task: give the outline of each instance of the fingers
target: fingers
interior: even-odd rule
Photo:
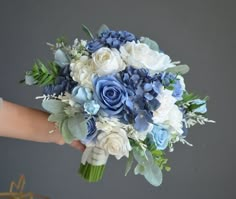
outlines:
[[[70,145],[74,148],[79,150],[83,152],[85,149],[85,145],[84,145],[79,141],[73,141]]]

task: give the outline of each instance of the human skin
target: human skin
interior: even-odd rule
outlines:
[[[4,137],[20,139],[31,141],[46,143],[54,143],[60,145],[64,145],[65,143],[61,134],[56,127],[54,123],[48,121],[49,114],[40,110],[35,109],[22,106],[3,100],[0,109],[0,137]],[[82,151],[86,148],[78,141],[72,141],[71,146]],[[53,134],[48,132],[54,130]]]

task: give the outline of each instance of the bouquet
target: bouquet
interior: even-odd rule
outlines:
[[[89,182],[97,182],[102,178],[107,160],[109,156],[115,156],[118,160],[127,156],[126,176],[135,162],[134,173],[143,175],[148,182],[155,186],[159,186],[162,182],[162,172],[171,170],[166,157],[166,151],[173,152],[175,143],[179,142],[190,145],[186,140],[188,129],[196,124],[203,124],[214,121],[207,119],[205,115],[207,111],[206,104],[207,98],[202,99],[186,90],[183,75],[189,71],[189,67],[177,61],[172,61],[169,56],[162,51],[156,42],[147,37],[140,37],[126,31],[117,31],[109,29],[106,25],[101,25],[95,37],[87,27],[83,25],[83,29],[90,38],[86,40],[75,39],[73,45],[68,45],[64,38],[58,38],[55,45],[48,43],[54,55],[54,60],[46,64],[39,60],[34,64],[32,70],[26,72],[24,82],[28,85],[37,85],[42,87],[42,95],[36,98],[42,100],[42,107],[50,113],[48,120],[54,123],[61,133],[66,143],[70,143],[74,140],[79,140],[87,147],[83,153],[80,167],[78,173]]]

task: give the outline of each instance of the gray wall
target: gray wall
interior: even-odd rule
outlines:
[[[168,155],[173,170],[169,173],[165,173],[163,185],[158,188],[151,187],[141,176],[128,175],[124,178],[125,161],[109,160],[104,178],[99,184],[88,184],[75,174],[80,161],[81,153],[67,146],[60,147],[55,145],[35,143],[4,138],[0,138],[0,192],[7,191],[9,183],[12,179],[18,179],[20,174],[25,174],[27,182],[27,190],[47,195],[54,199],[85,198],[111,198],[115,199],[126,198],[156,198],[209,199],[236,198],[236,193],[234,187],[235,167],[235,158],[233,145],[236,138],[233,128],[235,105],[235,56],[236,47],[235,42],[236,29],[235,24],[236,15],[235,10],[236,3],[232,0],[177,0],[157,0],[135,1],[121,0],[117,1],[105,0],[93,1],[71,0],[44,1],[28,0],[1,0],[0,6],[0,93],[5,99],[26,106],[40,108],[40,102],[33,98],[40,93],[40,89],[19,85],[17,81],[22,78],[25,70],[29,69],[36,58],[41,58],[46,61],[53,58],[44,42],[53,42],[56,37],[64,35],[72,39],[77,36],[85,37],[81,30],[81,24],[85,24],[95,31],[100,24],[104,23],[115,29],[128,30],[138,35],[146,35],[157,41],[165,52],[169,54],[174,60],[180,60],[190,65],[191,69],[190,73],[185,77],[188,89],[197,93],[210,96],[209,109],[209,117],[217,121],[216,125],[198,126],[190,130],[188,141],[194,144],[192,148],[178,143],[175,152]]]

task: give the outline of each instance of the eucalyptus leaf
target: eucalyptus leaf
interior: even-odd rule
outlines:
[[[93,35],[87,26],[83,25],[82,26],[82,30],[92,39],[94,39],[94,36]]]
[[[70,60],[68,56],[60,49],[59,49],[57,50],[56,50],[54,58],[55,59],[55,63],[59,65],[59,66],[63,68],[64,67],[70,64]]]
[[[154,186],[159,186],[162,182],[162,174],[161,170],[157,164],[156,164],[150,151],[146,151],[144,156],[139,150],[134,150],[134,156],[138,164],[135,169],[134,171],[136,175],[139,174],[144,175],[145,179],[151,184]]]
[[[84,139],[86,137],[87,133],[87,120],[85,119],[84,118],[82,114],[77,114],[76,116],[68,119],[68,127],[72,135],[76,138],[80,140]]]
[[[188,73],[190,69],[188,65],[178,65],[172,68],[168,68],[166,71],[166,72],[170,72],[176,74],[181,74],[182,75]]]
[[[145,171],[145,167],[142,165],[139,164],[135,167],[134,172],[135,175],[141,174],[139,175],[144,175]]]
[[[58,113],[63,112],[64,109],[66,105],[62,102],[58,100],[51,99],[49,100],[43,100],[42,103],[42,107],[46,110],[51,113],[57,114]]]
[[[98,30],[97,33],[98,36],[101,36],[102,33],[108,30],[109,30],[108,26],[104,24],[102,24]]]
[[[154,164],[152,164],[146,167],[145,168],[144,172],[144,176],[147,181],[154,186],[160,186],[162,182],[163,176],[162,177],[162,172],[158,165]]]
[[[72,142],[75,138],[71,133],[68,127],[68,119],[64,120],[61,124],[60,130],[64,140],[67,144],[71,144]]]
[[[160,52],[160,50],[159,46],[155,41],[150,39],[151,38],[145,37],[141,37],[140,40],[141,43],[144,43],[148,45],[152,50]]]
[[[129,152],[129,157],[128,157],[125,171],[125,175],[126,177],[132,167],[133,161],[134,159],[132,151]]]

